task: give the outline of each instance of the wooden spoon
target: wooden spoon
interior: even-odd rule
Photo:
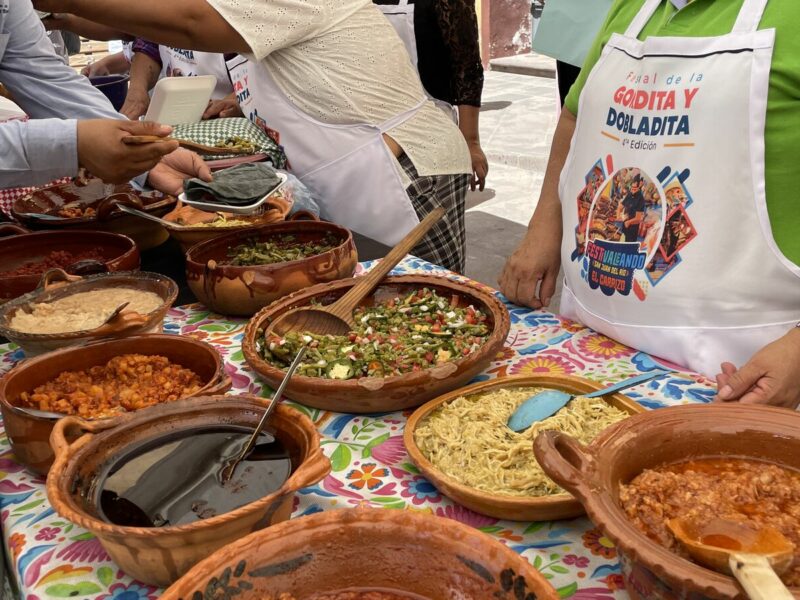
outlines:
[[[669,521],[667,525],[695,562],[722,573],[733,574],[752,600],[790,600],[794,598],[778,576],[789,568],[794,558],[794,544],[775,528],[753,526],[720,518],[702,522],[678,518]]]
[[[410,232],[367,274],[359,278],[357,283],[343,296],[331,305],[322,307],[300,307],[287,312],[277,318],[268,330],[283,336],[290,332],[312,333],[319,335],[344,335],[353,330],[356,326],[353,320],[353,311],[361,302],[378,284],[410,251],[445,213],[444,208],[438,207],[430,213]]]
[[[126,136],[122,138],[123,143],[130,145],[138,145],[152,143],[175,141],[182,147],[196,152],[201,154],[218,155],[250,155],[254,153],[253,150],[241,148],[209,146],[189,141],[168,137],[151,136],[144,135],[140,136]]]

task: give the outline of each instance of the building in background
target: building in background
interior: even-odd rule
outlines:
[[[544,0],[476,0],[476,7],[480,26],[482,58],[485,65],[492,59],[530,53],[534,18],[540,15]]]

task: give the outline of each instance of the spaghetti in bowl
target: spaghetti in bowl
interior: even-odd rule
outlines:
[[[533,455],[533,440],[540,431],[550,429],[569,432],[588,443],[610,425],[645,409],[621,393],[593,400],[579,396],[601,388],[597,383],[575,377],[551,376],[519,376],[481,382],[439,397],[421,407],[410,417],[404,433],[404,442],[413,462],[428,479],[448,497],[477,512],[501,519],[531,521],[570,518],[583,514],[581,504],[546,476]],[[542,389],[558,389],[578,396],[566,407],[551,417],[520,433],[515,433],[506,426],[507,419],[522,402]]]

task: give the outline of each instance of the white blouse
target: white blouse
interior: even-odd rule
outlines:
[[[207,0],[250,46],[252,53],[248,58],[262,61],[290,101],[303,111],[320,121],[333,124],[364,123],[378,125],[416,106],[425,95],[418,75],[401,40],[390,23],[370,0]],[[387,132],[405,151],[421,176],[448,174],[471,173],[471,161],[466,142],[451,118],[430,100],[411,119]]]

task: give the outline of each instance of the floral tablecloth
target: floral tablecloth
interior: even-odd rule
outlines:
[[[456,504],[440,494],[412,465],[402,443],[402,431],[408,412],[371,416],[332,413],[294,405],[319,425],[324,450],[332,462],[332,473],[318,485],[301,491],[295,504],[293,517],[331,509],[365,505],[426,512],[460,521],[482,530],[522,554],[547,577],[565,598],[603,600],[626,597],[614,546],[586,518],[555,522],[516,523],[482,516]],[[45,496],[44,483],[17,463],[0,428],[0,512],[6,555],[23,599],[76,598],[139,600],[158,598],[159,589],[136,582],[114,565],[94,536],[57,516]],[[657,368],[675,367],[633,350],[556,315],[509,305],[512,326],[505,348],[478,380],[512,375],[573,374],[608,383]],[[234,391],[268,396],[270,392],[245,365],[240,345],[245,321],[228,319],[210,313],[198,304],[170,310],[165,331],[206,340],[222,352]],[[633,388],[628,394],[649,408],[692,402],[708,402],[714,393],[710,380],[682,373]],[[0,371],[4,372],[23,356],[13,345],[0,346]],[[422,261],[409,257],[396,271],[400,273],[442,270]]]

